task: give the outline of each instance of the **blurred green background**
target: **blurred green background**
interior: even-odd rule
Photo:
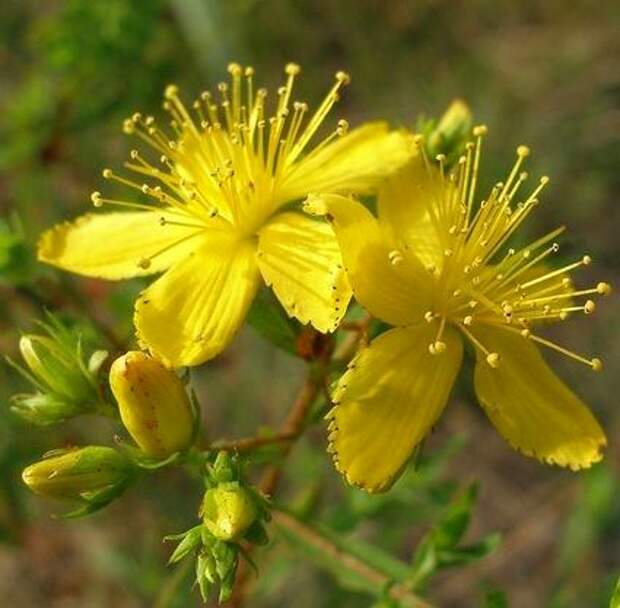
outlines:
[[[338,68],[351,72],[352,82],[335,112],[353,124],[383,116],[396,125],[413,126],[419,114],[436,117],[457,96],[468,101],[478,121],[490,126],[482,170],[488,182],[503,176],[519,143],[532,147],[531,174],[549,174],[553,181],[528,228],[533,235],[566,223],[563,256],[590,253],[596,262],[582,274],[585,283],[602,279],[618,285],[620,160],[620,4],[613,1],[401,0],[279,0],[3,0],[0,13],[0,349],[15,356],[20,330],[28,330],[44,304],[78,318],[85,315],[130,341],[132,300],[142,283],[113,284],[75,278],[35,265],[32,254],[38,234],[47,226],[87,210],[91,191],[101,186],[101,168],[121,165],[133,143],[120,133],[121,120],[136,110],[158,115],[164,85],[176,81],[189,99],[224,78],[229,60],[255,66],[258,80],[271,87],[280,83],[284,63],[293,59],[304,67],[298,96],[316,104]],[[419,474],[408,474],[387,497],[373,499],[344,488],[325,454],[321,425],[297,446],[287,472],[282,494],[337,530],[369,539],[405,559],[457,486],[479,478],[481,494],[471,533],[473,539],[500,530],[504,543],[493,555],[472,566],[440,574],[428,594],[440,607],[483,606],[486,590],[501,589],[513,607],[576,608],[606,606],[620,566],[620,500],[617,395],[620,391],[618,298],[612,294],[590,319],[580,318],[553,331],[580,352],[602,354],[607,369],[599,376],[555,356],[552,363],[603,420],[610,443],[604,463],[580,475],[539,465],[511,451],[481,414],[464,385],[426,447],[430,459]],[[59,507],[26,494],[19,481],[20,468],[54,446],[108,440],[117,429],[93,419],[81,419],[52,430],[33,430],[0,408],[0,605],[20,607],[180,607],[200,604],[185,570],[168,570],[162,536],[192,526],[201,489],[177,471],[161,473],[91,519],[68,523],[50,517]],[[224,357],[195,374],[210,435],[236,437],[282,420],[302,373],[302,363],[276,350],[247,328]],[[370,607],[371,597],[336,584],[333,578],[279,542],[259,555],[261,575],[249,606]],[[0,371],[0,401],[25,388],[6,365]]]

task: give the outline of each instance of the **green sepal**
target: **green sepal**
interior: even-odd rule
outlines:
[[[183,559],[200,545],[202,540],[201,535],[202,529],[202,525],[199,525],[183,533],[175,535],[169,535],[164,537],[163,541],[174,541],[181,540],[168,560],[168,564],[174,564]]]
[[[77,519],[91,515],[99,511],[107,506],[114,500],[122,495],[131,483],[131,478],[128,479],[98,492],[83,496],[83,504],[75,510],[55,516],[60,519]]]
[[[120,450],[123,452],[134,465],[141,469],[153,471],[163,468],[179,461],[184,452],[176,452],[162,459],[158,459],[147,456],[141,450],[135,446],[130,444],[118,437],[115,437],[115,441]]]

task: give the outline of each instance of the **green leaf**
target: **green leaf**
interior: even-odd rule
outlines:
[[[477,543],[459,547],[458,545],[467,530],[477,498],[478,488],[475,483],[467,488],[447,509],[439,520],[420,542],[414,554],[411,574],[409,580],[414,589],[419,590],[423,589],[438,570],[443,568],[467,565],[484,557],[497,548],[501,537],[497,534],[489,535]]]
[[[471,514],[477,500],[478,489],[477,484],[471,484],[463,493],[449,508],[433,531],[434,543],[437,548],[447,548],[454,547],[462,538],[469,525]]]
[[[610,601],[609,608],[620,608],[620,577],[616,580],[616,584]]]
[[[486,537],[481,541],[474,544],[447,550],[442,550],[437,552],[437,562],[439,567],[450,567],[467,565],[485,557],[495,550],[500,544],[501,540],[500,534],[496,533]]]
[[[256,296],[247,317],[248,323],[264,338],[278,347],[293,355],[297,355],[297,338],[304,327],[295,320],[288,317],[270,289],[264,288]]]

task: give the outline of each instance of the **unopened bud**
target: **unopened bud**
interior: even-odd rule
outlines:
[[[113,448],[96,446],[89,446],[84,448],[76,449],[46,458],[27,467],[22,474],[23,481],[32,491],[38,494],[53,497],[75,499],[79,498],[86,494],[103,490],[124,483],[128,478],[131,472],[131,466],[128,460],[120,453]]]
[[[442,154],[451,159],[459,155],[469,138],[472,126],[472,117],[470,109],[462,100],[456,99],[451,104],[439,120],[436,126],[431,132],[428,137],[428,147],[431,158],[435,158],[437,154]]]
[[[49,425],[60,422],[82,413],[81,408],[69,402],[57,398],[54,394],[35,393],[33,394],[18,394],[11,397],[11,410],[23,419],[30,423],[42,426]]]
[[[110,372],[110,386],[119,406],[120,416],[125,427],[142,451],[148,456],[156,458],[164,458],[191,446],[193,435],[194,421],[190,402],[182,382],[173,371],[168,369],[158,360],[140,351],[130,351],[113,362]]]
[[[78,402],[97,399],[92,386],[76,362],[75,354],[69,352],[64,344],[50,337],[37,335],[25,335],[20,339],[19,346],[22,357],[36,380],[47,390],[72,402]]]
[[[221,484],[208,490],[205,494],[201,509],[204,524],[211,534],[219,540],[228,541],[240,539],[258,517],[258,510],[254,499],[248,491],[235,482]]]

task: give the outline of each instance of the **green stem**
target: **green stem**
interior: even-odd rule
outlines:
[[[418,596],[404,584],[396,582],[390,585],[393,580],[386,574],[360,557],[349,552],[341,545],[336,544],[313,528],[302,522],[290,514],[283,511],[273,510],[272,515],[274,524],[282,528],[311,547],[326,558],[330,558],[341,564],[343,568],[364,579],[379,591],[389,586],[388,593],[390,597],[409,608],[431,608],[430,604]]]

